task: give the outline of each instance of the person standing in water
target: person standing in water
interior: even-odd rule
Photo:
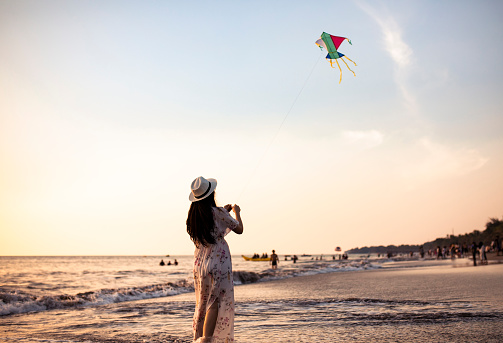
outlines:
[[[278,266],[279,260],[278,255],[275,254],[275,250],[272,250],[272,253],[270,259],[271,264],[272,268],[273,269],[277,269],[277,264]]]
[[[243,225],[238,204],[233,206],[229,204],[218,208],[215,201],[215,189],[217,185],[217,180],[209,178],[198,177],[191,183],[191,192],[189,196],[191,203],[186,223],[187,231],[195,245],[193,274],[196,299],[196,305],[193,320],[193,343],[229,343],[234,342],[234,295],[231,257],[229,248],[224,236],[232,231],[238,234],[243,234]],[[231,209],[234,213],[235,219],[230,214]]]

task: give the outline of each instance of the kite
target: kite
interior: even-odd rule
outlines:
[[[356,65],[357,67],[356,63],[343,54],[337,51],[337,50],[343,41],[346,40],[352,45],[351,41],[348,38],[336,36],[331,35],[325,32],[323,32],[320,39],[315,42],[320,48],[322,51],[324,47],[328,52],[326,59],[328,59],[332,68],[335,68],[332,60],[335,60],[340,71],[340,79],[339,83],[341,83],[342,77],[342,71],[340,66],[337,60],[341,59],[349,70],[356,76],[353,70],[351,70],[346,62],[343,58],[344,57]]]

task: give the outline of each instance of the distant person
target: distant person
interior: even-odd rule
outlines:
[[[482,242],[479,243],[480,255],[480,260],[481,264],[487,264],[486,247],[484,243]]]
[[[270,259],[271,264],[272,268],[273,269],[277,269],[277,268],[279,261],[278,255],[276,255],[275,250],[272,250],[272,253]]]
[[[451,244],[450,251],[451,260],[455,258],[456,250],[456,246],[453,244]]]
[[[171,261],[168,261],[167,265],[169,266],[172,265]]]
[[[241,235],[243,231],[243,225],[240,215],[240,208],[237,204],[233,206],[229,204],[218,208],[215,201],[215,189],[217,185],[217,180],[198,177],[191,183],[191,192],[189,196],[191,203],[186,223],[188,233],[195,246],[193,275],[196,300],[196,305],[193,320],[193,342],[234,342],[234,294],[231,255],[228,245],[224,238],[231,231]],[[234,219],[230,214],[231,209],[234,213]]]
[[[499,256],[502,252],[502,246],[501,242],[502,243],[499,236],[500,235],[496,236],[495,243],[495,248],[497,252],[497,256]]]
[[[160,266],[164,266],[165,264],[165,262],[163,260],[162,258],[159,264]]]
[[[472,251],[472,254],[474,266],[478,265],[476,263],[476,262],[478,251],[478,247],[476,243],[474,242],[473,242],[471,247]]]
[[[292,258],[293,263],[297,263],[296,262],[298,259],[297,255],[294,255]]]
[[[174,265],[177,266],[178,264],[178,262],[175,258],[174,263]]]

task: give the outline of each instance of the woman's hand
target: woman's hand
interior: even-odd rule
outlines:
[[[235,204],[232,208],[232,209],[234,212],[236,219],[237,220],[239,224],[233,231],[238,234],[242,234],[243,232],[243,224],[242,220],[240,216],[240,208],[239,206]]]
[[[240,213],[240,208],[239,206],[235,204],[232,208],[232,209],[236,215]]]
[[[224,206],[224,209],[228,211],[229,213],[232,209],[232,205],[230,204],[228,204]]]

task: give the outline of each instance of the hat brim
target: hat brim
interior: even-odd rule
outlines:
[[[192,192],[189,195],[189,200],[192,202],[196,202],[204,199],[211,195],[213,193],[217,186],[217,180],[212,178],[207,178],[207,181],[210,182],[210,189],[207,194],[203,197],[199,198],[195,198],[195,197]]]

